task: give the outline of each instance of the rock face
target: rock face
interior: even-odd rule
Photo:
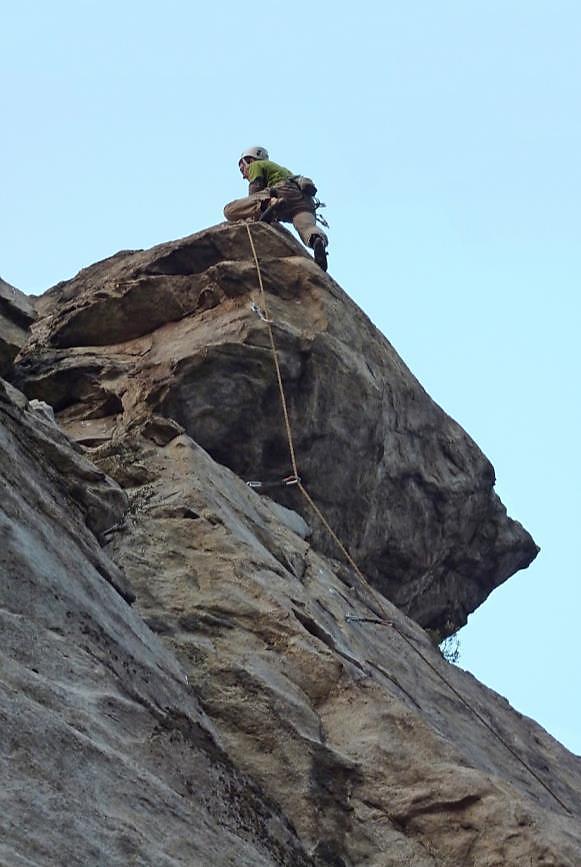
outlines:
[[[322,272],[285,231],[260,224],[252,226],[279,355],[301,478],[372,584],[419,623],[445,634],[460,626],[495,587],[534,558],[538,549],[527,532],[509,517],[494,491],[494,469],[468,435],[431,400],[386,340],[334,281]],[[291,468],[267,328],[251,304],[261,304],[246,226],[227,224],[145,252],[124,252],[80,272],[76,278],[51,290],[37,302],[40,319],[19,362],[16,381],[27,394],[53,404],[61,424],[80,442],[91,447],[115,439],[132,424],[153,413],[175,421],[216,460],[246,480],[277,481],[289,476]],[[271,496],[302,515],[312,526],[315,549],[336,556],[335,544],[295,490],[281,487],[268,490]]]
[[[28,328],[36,316],[34,309],[26,295],[13,287],[0,278],[0,376],[6,376],[10,370],[13,360],[26,341]]]
[[[493,470],[471,440],[426,395],[389,346],[329,277],[323,275],[286,233],[267,226],[252,226],[264,272],[303,480],[371,574],[375,587],[336,556],[296,488],[273,488],[263,497],[243,482],[250,478],[281,478],[289,469],[267,331],[250,306],[255,279],[244,226],[222,226],[147,252],[117,254],[49,292],[38,301],[39,318],[14,372],[32,402],[7,385],[0,388],[0,478],[7,493],[0,503],[3,644],[0,742],[5,762],[0,863],[46,865],[277,865],[321,867],[495,867],[532,864],[577,867],[581,850],[581,760],[462,670],[446,663],[416,620],[445,629],[445,620],[462,616],[536,551],[528,533],[507,518],[492,490]],[[445,558],[428,574],[418,572],[430,550]],[[34,400],[51,404],[68,442]],[[383,593],[398,599],[415,619],[393,605]]]
[[[38,447],[50,434],[47,423],[11,388],[0,389],[0,476],[5,494],[0,505],[1,562],[2,675],[0,739],[3,777],[0,864],[85,867],[247,865],[374,867],[534,864],[577,865],[580,848],[581,763],[532,722],[514,712],[507,702],[443,661],[422,630],[356,576],[311,549],[308,526],[298,515],[248,489],[230,470],[217,464],[175,424],[155,416],[134,427],[121,441],[98,446],[93,455],[125,487],[126,504],[113,481],[99,476],[102,513],[92,512],[96,527],[120,519],[100,533],[101,551],[76,493],[75,472],[91,473],[70,446],[71,471],[60,486],[54,482],[67,445],[59,435],[59,454]],[[547,790],[456,697],[460,694],[551,790]],[[136,596],[135,611],[127,605],[130,578]]]
[[[165,649],[125,600],[134,598],[121,571],[99,545],[96,534],[126,513],[129,502],[121,489],[91,464],[16,391],[0,379],[0,570],[1,672],[0,695],[0,764],[3,784],[0,799],[0,864],[5,867],[66,865],[70,867],[125,867],[129,864],[168,867],[180,865],[235,865],[312,864],[284,816],[230,761],[175,657]]]

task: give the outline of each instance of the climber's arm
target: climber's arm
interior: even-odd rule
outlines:
[[[266,188],[267,184],[266,177],[263,168],[256,163],[251,163],[248,168],[247,176],[249,183],[249,195],[260,192]]]
[[[249,195],[259,192],[266,188],[266,181],[264,177],[258,177],[249,183],[249,187],[248,191]]]

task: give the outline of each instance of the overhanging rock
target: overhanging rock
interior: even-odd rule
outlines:
[[[509,517],[494,491],[494,469],[471,438],[429,397],[390,344],[349,297],[284,230],[257,223],[251,227],[260,262],[289,409],[301,477],[309,491],[370,581],[417,622],[445,634],[460,626],[493,589],[536,557],[537,549],[529,533]],[[221,225],[147,251],[126,251],[81,271],[75,278],[50,290],[36,303],[40,318],[18,365],[17,381],[27,394],[51,402],[63,427],[90,448],[121,438],[132,425],[153,414],[171,419],[216,459],[246,480],[278,480],[290,474],[289,456],[267,327],[250,305],[258,300],[256,274],[245,224]],[[303,515],[313,529],[311,543],[319,552],[339,556],[333,542],[295,489],[272,488],[268,495]]]

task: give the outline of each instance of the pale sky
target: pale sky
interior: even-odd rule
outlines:
[[[122,249],[147,247],[221,222],[223,203],[245,193],[236,164],[241,149],[252,144],[267,146],[273,159],[314,178],[328,207],[330,272],[386,335],[433,398],[469,432],[495,466],[498,492],[512,516],[525,525],[542,549],[535,563],[494,592],[461,632],[461,665],[581,754],[579,495],[579,330],[581,155],[581,4],[564,0],[434,0],[266,3],[106,0],[0,0],[3,203],[0,218],[0,275],[25,292],[38,294],[89,264]]]

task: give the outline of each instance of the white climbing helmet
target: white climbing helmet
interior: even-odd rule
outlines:
[[[253,158],[257,160],[264,160],[269,158],[268,152],[265,148],[258,146],[254,146],[248,148],[243,151],[239,159],[239,163],[249,157]]]

